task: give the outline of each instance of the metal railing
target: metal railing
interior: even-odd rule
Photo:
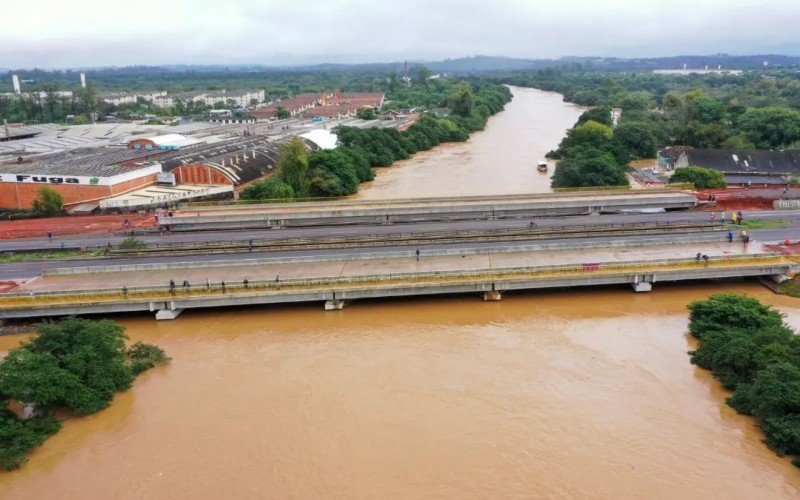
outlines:
[[[736,256],[714,257],[707,260],[681,259],[619,263],[587,263],[558,266],[520,267],[463,271],[442,271],[407,273],[399,273],[275,280],[262,280],[247,282],[214,283],[209,285],[194,283],[187,288],[181,286],[133,287],[126,289],[98,289],[0,294],[0,312],[4,309],[35,308],[62,305],[70,306],[125,302],[167,301],[221,297],[232,295],[252,295],[297,293],[321,291],[340,291],[366,289],[376,289],[400,286],[415,287],[483,282],[487,283],[575,277],[645,274],[691,270],[730,268],[748,268],[770,266],[788,266],[789,262],[777,253],[757,256]]]

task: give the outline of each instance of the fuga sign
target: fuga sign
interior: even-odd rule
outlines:
[[[87,177],[79,176],[75,177],[59,176],[19,175],[21,174],[0,174],[0,181],[5,182],[30,183],[57,184],[73,184],[98,185],[100,180],[98,177]]]

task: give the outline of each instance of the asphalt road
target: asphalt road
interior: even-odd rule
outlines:
[[[298,228],[265,229],[165,233],[161,235],[138,236],[137,238],[149,244],[179,242],[199,242],[260,240],[330,236],[379,235],[398,233],[417,233],[443,231],[461,231],[483,229],[524,228],[529,224],[527,219],[502,219],[498,220],[453,221],[382,225],[364,225]],[[681,211],[651,214],[636,213],[620,214],[607,214],[596,216],[569,216],[535,219],[538,227],[590,224],[609,224],[664,221],[676,222],[683,221],[705,222],[710,220],[710,212]],[[114,246],[123,240],[123,236],[97,235],[75,235],[77,236],[55,237],[49,243],[46,237],[0,241],[0,251],[19,251],[23,250],[56,249],[63,243],[65,247],[81,247],[100,248],[110,243]],[[774,220],[783,219],[800,226],[800,210],[764,211],[744,213],[745,219]]]
[[[42,270],[55,268],[84,267],[149,263],[233,261],[243,259],[320,256],[337,256],[367,254],[377,255],[401,251],[413,251],[420,247],[423,258],[426,251],[437,249],[490,249],[512,245],[593,242],[600,243],[623,238],[629,241],[644,240],[657,240],[666,244],[672,243],[676,237],[674,233],[660,235],[648,234],[633,236],[611,236],[584,238],[560,238],[544,240],[539,239],[526,241],[522,240],[511,242],[470,242],[455,244],[418,246],[405,246],[375,247],[351,249],[331,249],[272,252],[252,252],[228,254],[216,254],[181,256],[159,256],[149,257],[82,260],[36,261],[0,264],[0,281],[29,279],[41,274]],[[788,237],[800,241],[800,223],[785,228],[752,230],[748,231],[756,241],[782,241]],[[698,243],[698,251],[703,251],[702,243]],[[603,219],[592,216],[592,220]]]

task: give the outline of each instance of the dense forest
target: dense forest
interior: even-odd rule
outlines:
[[[736,75],[668,75],[628,72],[581,72],[548,69],[535,72],[517,72],[495,77],[497,81],[562,93],[566,101],[595,108],[584,114],[559,147],[549,155],[561,159],[552,181],[555,187],[617,184],[620,180],[619,174],[633,158],[653,157],[657,148],[669,145],[683,145],[701,148],[764,149],[800,149],[800,73],[787,71],[754,71]],[[609,115],[612,107],[622,111],[618,125],[613,127]]]

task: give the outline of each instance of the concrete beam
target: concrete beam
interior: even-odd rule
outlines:
[[[635,292],[650,292],[652,289],[652,283],[643,281],[639,282],[635,282],[631,284]]]
[[[327,311],[338,310],[342,310],[345,304],[345,300],[335,299],[333,300],[329,300],[325,301],[324,308]]]
[[[184,309],[164,309],[156,311],[156,320],[171,320],[176,318],[182,313]]]
[[[490,290],[484,292],[484,301],[500,301],[502,297],[501,291],[497,290]]]

